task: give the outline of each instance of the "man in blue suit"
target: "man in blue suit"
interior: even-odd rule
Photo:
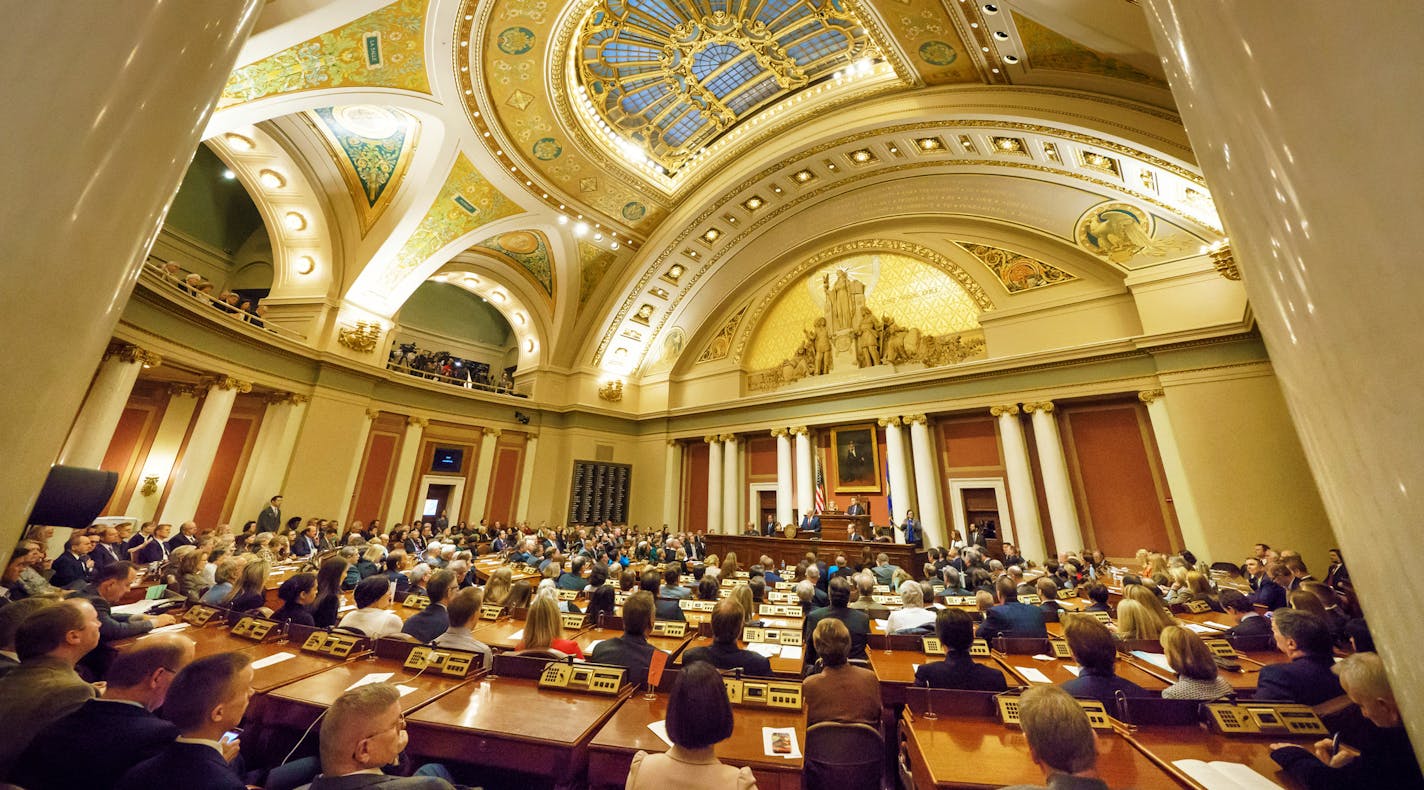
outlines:
[[[910,545],[916,546],[920,545],[922,540],[920,526],[917,520],[915,519],[913,510],[907,510],[904,521],[902,525],[905,535],[905,542]]]
[[[1272,615],[1272,628],[1277,648],[1290,658],[1289,662],[1264,666],[1259,673],[1255,699],[1293,702],[1313,706],[1340,696],[1344,693],[1337,676],[1333,672],[1332,642],[1328,626],[1319,618],[1305,611],[1290,609],[1278,609]]]
[[[139,763],[125,774],[116,786],[116,790],[186,790],[190,788],[209,790],[246,790],[246,784],[228,761],[238,755],[240,743],[237,739],[223,743],[224,734],[240,724],[252,693],[253,671],[250,657],[243,653],[226,652],[196,660],[179,672],[170,685],[163,708],[164,716],[181,730],[181,735],[154,756]]]
[[[821,522],[818,514],[811,513],[802,514],[803,516],[797,532],[804,533],[820,533],[821,529]]]
[[[427,583],[426,590],[430,603],[426,608],[407,619],[401,631],[423,643],[430,643],[445,633],[451,627],[447,607],[454,595],[459,590],[455,573],[446,568],[433,572]]]
[[[1282,563],[1273,563],[1267,567],[1267,578],[1262,580],[1257,591],[1250,596],[1251,603],[1264,605],[1270,612],[1288,606],[1288,594],[1289,586],[1294,578],[1289,569]]]
[[[49,583],[56,587],[68,587],[77,583],[81,585],[87,584],[92,580],[94,565],[90,557],[91,547],[90,538],[81,531],[76,530],[70,537],[66,545],[66,550],[52,562],[53,573]]]
[[[995,584],[997,606],[990,608],[976,633],[979,638],[991,639],[1001,636],[1008,638],[1044,638],[1048,636],[1043,612],[1040,608],[1018,602],[1017,586],[1009,579],[1003,576]]]

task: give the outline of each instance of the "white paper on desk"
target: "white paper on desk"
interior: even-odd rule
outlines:
[[[888,619],[877,619],[873,621],[879,628],[883,632],[888,631]]]
[[[790,626],[789,620],[779,619],[771,619],[763,619],[763,623],[765,627],[773,627],[778,628]]]
[[[251,666],[255,669],[261,669],[296,657],[294,653],[282,651],[252,662]]]
[[[177,623],[153,629],[147,633],[154,634],[161,634],[181,632],[191,627],[189,623],[184,622],[182,623]]]
[[[1222,761],[1207,762],[1191,759],[1176,760],[1172,764],[1207,790],[1280,790],[1280,786],[1244,764]]]
[[[670,748],[674,745],[667,733],[666,720],[661,720],[648,723],[648,728]]]
[[[1036,654],[1032,656],[1035,660],[1044,661],[1050,661],[1055,660],[1056,657],[1045,654]]]
[[[1076,665],[1064,665],[1064,669],[1072,674],[1076,677],[1080,676],[1081,667]]]
[[[133,603],[117,606],[112,606],[110,609],[111,613],[125,614],[130,615],[137,615],[146,613],[148,609],[155,605],[156,601],[145,599]]]
[[[1169,672],[1173,671],[1164,654],[1150,653],[1145,651],[1135,650],[1130,654],[1139,659],[1145,661]]]
[[[748,644],[748,650],[769,658],[780,654],[782,649],[780,645],[760,643]]]
[[[366,685],[378,683],[384,683],[390,680],[394,673],[386,672],[388,673],[374,673],[366,676],[354,682],[347,687],[346,691]]]
[[[518,642],[523,639],[524,635],[524,630],[522,628],[518,630],[509,634],[507,639]]]
[[[1198,634],[1212,634],[1217,633],[1217,629],[1202,624],[1189,622],[1185,622],[1181,624],[1187,629]]]
[[[773,757],[783,757],[787,759],[798,759],[802,757],[795,728],[784,728],[762,727],[765,756]],[[774,735],[783,734],[789,736],[792,750],[788,753],[775,753],[772,744]]]
[[[1215,621],[1207,620],[1209,621],[1204,621],[1204,624],[1215,628],[1221,630],[1228,630],[1232,627]]]
[[[417,690],[416,687],[398,684],[395,686],[398,691],[400,696],[402,697]]]
[[[587,655],[591,655],[598,645],[602,643],[603,640],[595,640],[589,644],[587,651]]]
[[[917,674],[918,669],[923,665],[919,664],[912,664],[912,674]]]
[[[1014,666],[1013,669],[1031,683],[1051,684],[1052,682],[1049,677],[1042,672],[1038,668]]]
[[[784,659],[793,660],[801,660],[803,657],[803,646],[788,645],[781,648],[780,656]]]

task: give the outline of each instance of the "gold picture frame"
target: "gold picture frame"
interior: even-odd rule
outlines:
[[[846,426],[831,429],[831,482],[835,494],[870,493],[879,493],[881,489],[881,473],[878,443],[877,427],[873,422],[858,425]]]

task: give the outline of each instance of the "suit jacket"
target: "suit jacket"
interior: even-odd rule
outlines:
[[[269,503],[259,514],[256,527],[258,532],[276,532],[279,528],[281,520],[281,512],[279,508],[273,506]]]
[[[799,532],[819,533],[821,530],[821,523],[818,515],[805,515],[802,519],[798,529]]]
[[[74,582],[81,581],[87,584],[92,578],[93,564],[66,551],[53,561],[52,565],[53,573],[49,582],[56,587],[66,587]]]
[[[950,651],[943,660],[924,664],[916,669],[914,685],[921,687],[999,692],[1007,690],[1007,682],[1002,672],[975,662],[968,654]]]
[[[119,561],[128,561],[127,550],[122,543],[112,544],[98,543],[89,556],[93,562],[95,572]]]
[[[165,544],[155,539],[151,540],[138,551],[134,559],[137,564],[144,565],[165,560],[169,553]]]
[[[637,685],[646,684],[649,665],[655,648],[642,636],[625,635],[603,640],[594,649],[588,660],[593,663],[616,665],[627,668],[626,678],[628,682]]]
[[[1258,590],[1249,597],[1252,603],[1265,605],[1271,611],[1288,606],[1288,591],[1283,587],[1269,579],[1264,579],[1261,583]]]
[[[434,776],[420,776],[402,777],[379,774],[355,774],[339,777],[318,776],[313,782],[306,786],[310,790],[362,790],[366,788],[378,787],[384,790],[451,790],[454,786],[445,780]]]
[[[866,515],[866,509],[864,505],[859,504],[855,504],[848,507],[846,511],[846,515]]]
[[[569,572],[564,572],[558,578],[556,583],[557,589],[566,590],[582,591],[588,584],[582,576]]]
[[[985,618],[976,631],[976,637],[990,639],[1000,636],[1011,638],[1048,637],[1042,609],[1015,601],[994,606],[985,614]]]
[[[94,687],[83,680],[68,663],[43,656],[25,661],[0,679],[0,722],[6,722],[6,736],[0,739],[0,777],[8,776],[12,763],[26,750],[37,733],[77,709],[97,694]]]
[[[83,590],[82,595],[92,603],[98,615],[100,626],[100,634],[101,644],[107,643],[143,634],[153,629],[153,622],[144,618],[135,618],[127,614],[114,614],[110,603],[99,595],[98,590],[91,584]]]
[[[866,648],[870,631],[870,622],[866,611],[829,606],[813,610],[807,614],[804,629],[803,640],[805,663],[813,663],[817,658],[812,638],[815,629],[821,620],[828,618],[839,619],[845,624],[851,636],[851,645],[849,659],[867,659]]]
[[[659,597],[656,600],[656,606],[655,619],[659,620],[680,621],[686,621],[686,618],[680,607],[679,603],[677,599]]]
[[[821,722],[862,723],[878,728],[880,724],[882,703],[879,683],[874,672],[851,664],[846,664],[836,667],[827,667],[820,672],[806,677],[803,686],[808,726]]]
[[[1127,697],[1157,697],[1156,693],[1147,691],[1133,682],[1121,678],[1110,672],[1101,672],[1084,667],[1077,678],[1063,683],[1061,687],[1071,695],[1078,698],[1099,700],[1103,703],[1111,715],[1117,716],[1116,692],[1121,691]]]
[[[197,546],[199,541],[195,536],[183,534],[181,531],[173,536],[167,541],[166,546],[170,554],[176,549],[182,546]]]
[[[1333,663],[1331,655],[1314,655],[1297,658],[1288,662],[1265,666],[1261,669],[1254,698],[1261,700],[1287,701],[1313,706],[1342,695],[1343,691],[1336,675],[1331,670]]]
[[[1225,636],[1259,636],[1272,634],[1271,624],[1267,618],[1259,615],[1254,615],[1246,618],[1236,625],[1225,632]]]
[[[189,743],[174,741],[154,756],[139,763],[127,772],[115,787],[115,790],[220,790],[246,790],[246,786],[238,774],[215,749],[205,744]]]
[[[432,642],[448,630],[450,624],[448,612],[445,606],[441,604],[433,603],[406,620],[401,632],[410,635],[423,643]]]
[[[741,669],[744,675],[763,677],[773,676],[768,658],[753,651],[738,648],[735,644],[723,644],[715,642],[711,645],[689,649],[682,658],[684,666],[693,661],[708,661],[720,670]]]
[[[316,545],[312,538],[304,534],[296,536],[292,543],[291,553],[296,556],[301,557],[306,557],[312,555],[316,550]]]
[[[913,518],[906,518],[902,526],[905,534],[905,543],[912,545],[919,545],[921,542],[919,523]]]
[[[1377,788],[1424,788],[1424,781],[1407,734],[1402,726],[1383,729],[1371,726],[1367,742],[1359,745],[1360,756],[1340,768],[1332,768],[1319,761],[1308,749],[1292,747],[1271,751],[1271,757],[1305,790],[1373,790]]]
[[[16,763],[9,779],[30,790],[85,790],[111,787],[131,768],[139,762],[155,755],[180,734],[176,727],[139,706],[127,703],[90,699],[78,709],[42,730]],[[77,734],[82,736],[82,759],[76,759],[74,738]]]

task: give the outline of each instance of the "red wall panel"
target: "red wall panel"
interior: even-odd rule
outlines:
[[[365,463],[358,483],[351,513],[351,519],[369,523],[373,519],[384,518],[384,510],[387,503],[387,492],[395,473],[394,466],[401,437],[395,433],[379,432],[373,430],[368,441]]]
[[[214,460],[193,518],[200,526],[215,525],[227,518],[226,510],[229,498],[240,483],[250,445],[255,436],[260,419],[245,415],[229,417],[215,455]]]
[[[131,406],[124,410],[101,465],[102,469],[115,472],[119,475],[119,481],[104,511],[104,515],[120,515],[132,497],[134,488],[132,481],[147,453],[147,446],[152,442],[152,435],[157,429],[157,409]]]
[[[760,478],[764,480],[775,480],[777,469],[776,438],[767,436],[746,439],[747,467],[748,476],[753,479]]]
[[[707,508],[709,459],[708,444],[700,442],[684,444],[684,469],[686,476],[686,497],[683,504],[684,524],[684,531],[707,532]]]
[[[1070,463],[1070,469],[1078,477],[1081,511],[1086,511],[1091,525],[1084,523],[1085,542],[1111,556],[1131,556],[1138,547],[1166,550],[1171,546],[1163,512],[1163,502],[1151,467],[1138,408],[1134,403],[1117,406],[1070,410],[1065,414],[1071,433],[1070,451],[1077,463]]]
[[[522,463],[523,447],[502,444],[496,448],[494,464],[485,516],[487,523],[501,522],[508,524],[512,519],[515,501],[517,496]]]
[[[951,469],[970,467],[1001,467],[999,442],[994,418],[987,416],[981,419],[947,421],[940,424],[945,455]]]

